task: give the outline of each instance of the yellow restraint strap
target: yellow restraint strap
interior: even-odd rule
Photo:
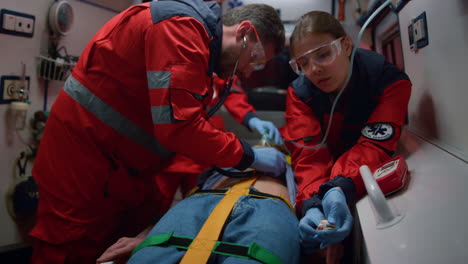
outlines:
[[[228,190],[223,198],[213,210],[205,222],[203,226],[191,244],[180,263],[183,264],[206,263],[208,260],[218,239],[225,222],[237,200],[243,195],[247,195],[249,191],[249,187],[256,181],[257,177],[252,177],[240,182],[236,184]]]

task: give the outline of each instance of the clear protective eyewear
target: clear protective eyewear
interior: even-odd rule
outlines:
[[[300,55],[295,57],[289,61],[291,67],[297,75],[302,75],[309,70],[311,65],[326,66],[331,64],[341,52],[341,41],[345,37],[341,37],[333,41],[318,47],[310,50]]]
[[[266,62],[266,58],[265,51],[262,44],[259,36],[255,28],[256,27],[252,27],[254,32],[257,39],[257,42],[255,43],[253,48],[251,52],[251,61],[248,65],[252,66],[255,71],[264,69]]]

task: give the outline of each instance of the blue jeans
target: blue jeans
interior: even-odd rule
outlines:
[[[260,199],[245,195],[238,200],[225,224],[220,240],[226,242],[248,246],[251,242],[255,242],[281,259],[283,263],[291,264],[299,263],[300,255],[300,244],[298,228],[298,220],[289,207],[282,201],[274,199]],[[216,205],[225,195],[203,194],[195,194],[179,202],[160,219],[149,235],[166,234],[174,231],[174,235],[195,238],[207,218]],[[132,256],[128,262],[130,264],[161,263],[179,263],[186,251],[172,247],[151,246],[141,249]],[[230,256],[212,254],[208,263],[241,264],[248,264],[259,263],[258,261]]]

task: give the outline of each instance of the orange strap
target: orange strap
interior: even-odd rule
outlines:
[[[244,195],[248,195],[250,186],[256,181],[257,177],[251,177],[236,184],[228,190],[223,198],[214,209],[193,241],[187,251],[180,263],[181,264],[201,264],[207,262],[219,237],[219,236],[228,217],[237,200]]]

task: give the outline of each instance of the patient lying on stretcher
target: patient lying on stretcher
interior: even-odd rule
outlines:
[[[247,189],[248,194],[241,195],[232,208],[227,209],[230,213],[220,231],[220,235],[215,238],[218,242],[211,251],[208,263],[299,263],[300,253],[300,242],[298,230],[298,222],[289,198],[295,196],[288,193],[288,189],[284,181],[257,173],[254,182]],[[189,257],[188,250],[197,251],[197,243],[192,243],[193,249],[189,248],[192,241],[199,233],[211,213],[220,201],[226,196],[227,190],[238,188],[236,184],[240,182],[245,182],[246,178],[238,178],[226,177],[215,171],[211,171],[209,176],[200,190],[179,202],[166,213],[151,230],[147,230],[135,238],[122,238],[112,246],[98,259],[99,263],[127,256],[146,237],[146,241],[136,249],[128,263],[195,263],[199,263]],[[209,225],[207,233],[216,233],[214,225]],[[205,244],[199,236],[197,240]]]

